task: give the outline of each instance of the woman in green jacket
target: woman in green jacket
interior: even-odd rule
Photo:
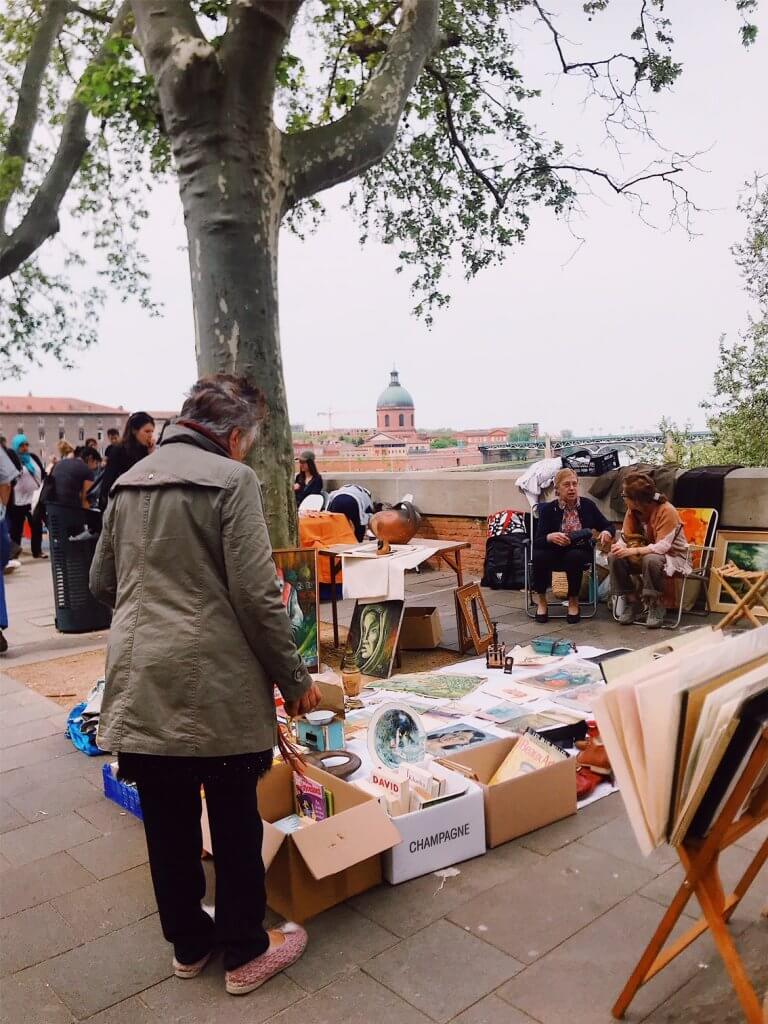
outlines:
[[[192,389],[178,420],[166,428],[160,447],[121,476],[114,485],[91,571],[91,591],[114,610],[107,651],[106,685],[98,735],[99,747],[117,753],[120,776],[135,781],[140,795],[150,865],[164,936],[174,945],[174,974],[185,979],[201,973],[215,946],[223,946],[227,992],[248,993],[302,955],[307,933],[292,924],[267,932],[263,925],[266,903],[256,782],[271,766],[276,730],[273,686],[279,687],[291,715],[313,709],[320,697],[292,640],[290,623],[281,602],[257,477],[243,461],[255,439],[260,394],[244,380],[221,374],[200,380]],[[201,864],[201,785],[205,791],[217,875],[215,923],[201,907],[206,885]]]

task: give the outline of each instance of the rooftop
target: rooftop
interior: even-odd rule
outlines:
[[[125,415],[126,411],[122,406],[114,407],[86,401],[81,399],[68,397],[39,397],[28,395],[26,396],[0,396],[0,413],[6,413],[22,415],[27,414],[110,414]]]
[[[377,409],[388,408],[414,408],[414,400],[408,391],[399,383],[399,372],[394,368],[391,372],[391,378],[389,386],[381,393],[377,401]]]

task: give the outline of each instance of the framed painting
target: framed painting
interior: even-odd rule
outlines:
[[[319,612],[316,550],[312,548],[276,549],[273,554],[283,605],[289,618],[296,647],[310,672],[318,672],[320,667]]]
[[[462,654],[472,645],[478,655],[482,655],[486,650],[493,637],[493,626],[485,602],[478,584],[474,583],[457,588],[455,592],[459,638],[459,644]]]
[[[713,567],[720,568],[730,562],[742,570],[753,572],[768,572],[768,531],[734,531],[720,530],[717,534],[713,563]],[[723,588],[720,580],[713,574],[709,581],[709,602],[712,612],[726,613],[732,609],[736,603],[734,597]],[[750,588],[750,582],[746,580],[732,579],[728,581],[740,598],[744,596]],[[752,607],[752,611],[759,616],[766,617],[766,611],[758,604]]]
[[[404,610],[404,600],[365,603],[356,602],[349,630],[341,667],[342,671],[355,669],[367,676],[386,678],[390,676],[397,649]]]

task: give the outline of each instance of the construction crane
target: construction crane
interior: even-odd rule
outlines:
[[[361,410],[340,410],[329,408],[327,410],[318,412],[316,416],[327,418],[327,428],[329,431],[333,430],[333,417],[337,415],[357,415],[361,414]]]

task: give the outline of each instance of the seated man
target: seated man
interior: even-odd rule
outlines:
[[[625,625],[634,622],[639,607],[632,574],[642,576],[642,597],[647,607],[646,628],[660,628],[664,623],[665,610],[662,600],[663,579],[676,573],[689,574],[691,569],[687,556],[688,546],[681,519],[676,509],[663,494],[657,492],[653,480],[647,473],[629,473],[625,479],[623,495],[627,509],[619,541],[612,546],[609,562],[611,578],[611,592],[618,604],[617,611],[620,623]],[[627,542],[636,539],[640,542],[636,547]]]
[[[584,569],[592,561],[592,542],[595,532],[599,532],[599,541],[606,545],[615,533],[615,528],[604,516],[592,500],[579,496],[577,475],[572,469],[561,469],[555,476],[556,500],[538,505],[538,516],[532,555],[533,587],[537,595],[537,608],[535,620],[540,623],[548,622],[547,590],[551,585],[553,570],[565,572],[568,580],[568,624],[580,622],[579,597]]]

